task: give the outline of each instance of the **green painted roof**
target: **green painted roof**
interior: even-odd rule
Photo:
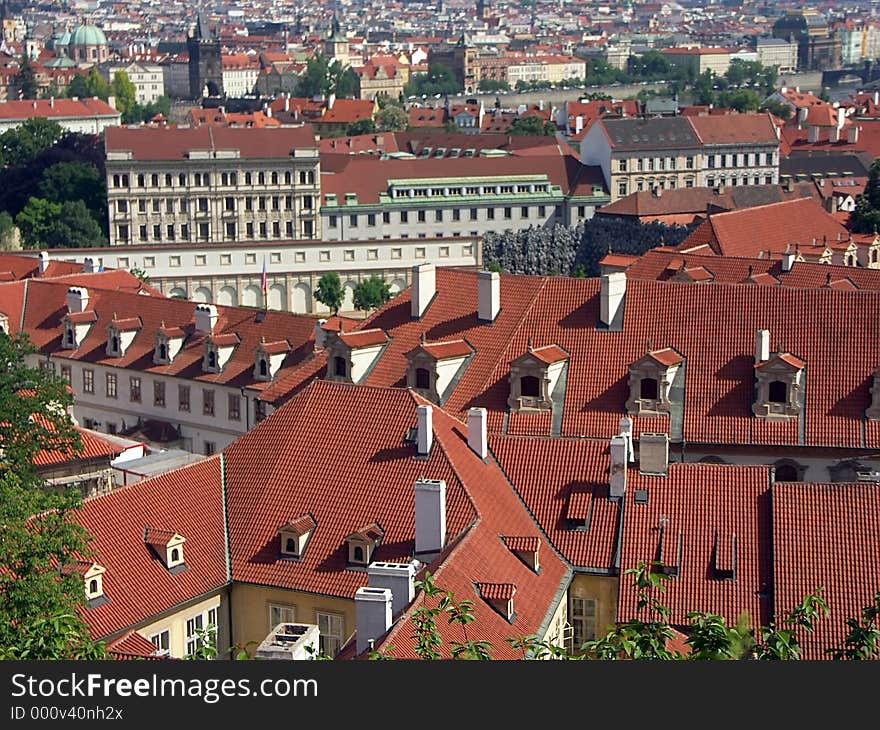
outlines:
[[[76,28],[71,37],[70,45],[81,46],[106,46],[108,43],[105,35],[101,29],[93,25],[83,24]]]

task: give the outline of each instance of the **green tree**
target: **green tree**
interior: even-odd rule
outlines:
[[[27,248],[39,248],[43,246],[46,235],[61,213],[62,205],[42,198],[31,197],[26,205],[16,218],[16,224],[21,231],[23,244]]]
[[[461,91],[461,87],[450,68],[443,64],[434,64],[429,66],[428,74],[415,74],[404,88],[404,94],[408,96],[412,95],[419,96],[425,95],[429,96],[453,94]]]
[[[702,105],[708,105],[715,104],[716,100],[716,96],[714,88],[715,82],[715,75],[709,68],[697,77],[693,87],[693,99],[695,104]]]
[[[485,92],[506,91],[510,89],[510,84],[506,81],[501,81],[489,79],[481,79],[478,85],[478,89]]]
[[[512,135],[538,135],[551,136],[555,134],[556,128],[554,122],[546,121],[535,115],[520,117],[515,120],[508,131]]]
[[[26,248],[92,247],[106,245],[107,241],[100,226],[82,200],[70,200],[59,203],[40,198],[32,197],[16,219],[16,223],[21,231],[23,243]]]
[[[11,215],[3,210],[0,214],[0,251],[5,250],[17,250],[21,248],[20,239],[20,234]]]
[[[96,218],[106,213],[106,180],[99,170],[92,164],[84,162],[58,162],[46,168],[40,177],[36,190],[37,196],[53,202],[62,203],[68,201],[82,200]]]
[[[354,136],[373,133],[375,130],[375,124],[372,119],[366,118],[368,119],[360,119],[349,124],[346,130],[346,135],[350,136]]]
[[[868,181],[863,193],[857,197],[855,210],[851,217],[854,231],[864,233],[874,233],[880,230],[880,159],[875,159],[870,169]]]
[[[391,297],[389,286],[385,281],[377,276],[374,275],[360,282],[355,288],[353,294],[353,303],[356,309],[366,312],[379,308],[387,302]]]
[[[377,131],[405,131],[409,123],[409,117],[406,111],[398,106],[389,105],[377,113],[376,118],[376,127]]]
[[[67,95],[70,98],[85,98],[96,97],[101,99],[107,101],[110,95],[113,91],[113,86],[107,81],[96,67],[93,67],[88,74],[80,74],[74,77],[68,86]]]
[[[34,69],[32,64],[26,53],[21,56],[18,74],[16,76],[15,82],[19,89],[21,99],[29,100],[36,99],[38,94],[38,85]]]
[[[752,112],[756,111],[760,108],[761,102],[760,98],[756,92],[750,89],[739,89],[735,90],[721,92],[718,96],[718,102],[720,106],[730,107],[740,112]]]
[[[328,94],[331,85],[328,59],[322,54],[318,53],[307,61],[306,68],[299,81],[297,89],[298,93],[305,97],[311,97]]]
[[[880,655],[880,627],[878,627],[878,617],[880,617],[880,593],[875,593],[872,604],[862,609],[861,616],[857,618],[846,618],[846,624],[849,630],[845,638],[843,647],[829,650],[833,658],[840,660],[862,660],[877,659]]]
[[[5,456],[0,463],[0,589],[0,659],[80,659],[104,657],[103,646],[92,641],[79,611],[86,600],[82,576],[74,570],[58,570],[88,556],[88,533],[74,520],[74,511],[83,505],[79,490],[46,490],[33,464],[38,453],[44,449],[66,451],[74,455],[80,452],[81,442],[66,411],[73,404],[67,382],[49,370],[27,366],[25,358],[37,352],[26,337],[0,334],[0,442]]]
[[[28,165],[37,155],[51,147],[65,135],[65,131],[58,123],[41,117],[26,120],[23,124],[0,135],[0,166]]]
[[[358,75],[351,66],[343,68],[339,62],[334,60],[329,69],[330,85],[330,89],[339,98],[357,98],[360,83]]]
[[[339,275],[335,272],[328,272],[322,276],[319,280],[313,296],[317,300],[332,310],[334,314],[338,314],[339,309],[344,299],[344,292]]]
[[[122,115],[122,122],[125,124],[130,124],[142,121],[143,117],[143,112],[137,101],[137,89],[125,70],[119,70],[114,75],[112,84],[112,88],[115,99],[115,107]]]
[[[784,103],[774,100],[767,100],[761,105],[761,110],[766,111],[783,120],[789,119],[792,115],[792,110],[790,106]]]

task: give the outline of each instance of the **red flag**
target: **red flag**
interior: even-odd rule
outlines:
[[[264,255],[261,283],[263,293],[266,294],[268,287],[268,283],[266,265],[266,260]]]

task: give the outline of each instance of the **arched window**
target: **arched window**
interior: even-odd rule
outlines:
[[[540,384],[538,378],[534,376],[528,375],[520,378],[520,395],[527,397],[540,397]]]
[[[334,376],[345,377],[347,376],[347,363],[345,358],[337,355],[334,359]]]
[[[878,251],[875,249],[871,251],[871,262],[873,263],[877,263],[878,261]]]
[[[178,562],[180,559],[180,553],[179,549],[175,547],[176,548],[172,548],[171,553],[170,559],[172,563]]]
[[[271,175],[271,182],[274,186],[278,184],[278,173],[276,172],[272,172]]]
[[[217,367],[217,354],[212,349],[208,354],[208,364],[209,368],[213,369]]]
[[[297,553],[297,541],[291,537],[286,538],[286,544],[285,551],[289,553]]]
[[[364,550],[362,546],[355,546],[353,553],[353,558],[355,562],[364,562]]]
[[[67,328],[65,338],[66,336],[66,344],[70,345],[74,345],[74,332],[72,328]]]
[[[658,381],[654,378],[642,378],[640,382],[640,398],[645,399],[656,400],[658,397]]]
[[[266,377],[268,374],[268,367],[267,362],[265,358],[261,358],[259,364],[259,372],[261,377]]]
[[[787,384],[781,381],[770,381],[768,388],[768,400],[772,403],[787,403]]]
[[[98,579],[91,579],[89,583],[89,594],[94,595],[99,592],[98,585]]]
[[[775,467],[775,471],[776,481],[799,481],[798,469],[794,464],[784,463],[785,464],[780,464]]]
[[[425,390],[430,389],[430,372],[424,368],[417,368],[415,372],[415,386],[416,388]]]
[[[118,336],[112,336],[111,346],[113,353],[118,353],[120,350],[120,344]]]
[[[163,342],[159,347],[159,356],[161,360],[166,360],[168,356],[167,346]]]

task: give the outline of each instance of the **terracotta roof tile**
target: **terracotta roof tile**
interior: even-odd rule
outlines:
[[[339,335],[339,339],[345,344],[352,349],[384,344],[388,341],[388,335],[380,328],[374,328],[353,332],[345,332]]]

